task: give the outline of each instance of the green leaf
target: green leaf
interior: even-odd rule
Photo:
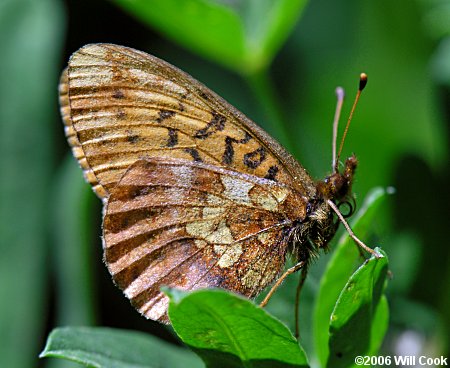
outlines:
[[[383,319],[382,328],[374,324],[374,317],[377,313],[378,305],[383,291],[387,270],[387,256],[377,247],[375,250],[384,256],[380,258],[373,256],[360,267],[349,279],[338,300],[331,316],[329,346],[330,352],[326,367],[339,368],[350,367],[357,355],[367,355],[371,348],[371,344],[378,345],[378,341],[374,341],[376,337],[380,337],[380,332],[385,332],[384,307],[378,311],[377,320]],[[372,330],[378,330],[376,334],[372,337]]]
[[[240,0],[231,2],[215,0],[154,0],[150,2],[145,0],[115,0],[118,4],[145,22],[158,29],[168,37],[202,55],[244,74],[251,74],[256,71],[266,68],[289,34],[296,22],[306,2],[305,0]]]
[[[168,293],[171,298],[169,309],[169,316],[175,330],[181,339],[202,358],[208,367],[307,367],[308,363],[304,352],[287,327],[266,312],[248,300],[220,289],[195,291],[182,297],[178,292],[176,300],[172,296],[172,290]]]
[[[337,246],[329,262],[321,280],[319,292],[316,302],[314,314],[314,344],[316,353],[322,366],[325,366],[329,355],[328,343],[329,337],[329,321],[337,300],[342,290],[355,269],[361,262],[360,252],[346,232],[344,234]],[[392,189],[375,188],[370,192],[361,209],[355,216],[352,222],[352,227],[355,233],[361,238],[365,238],[375,217],[387,195],[392,192]]]
[[[202,367],[203,365],[197,357],[188,351],[170,344],[151,335],[144,334],[139,332],[106,328],[73,327],[55,328],[50,334],[45,348],[39,357],[54,357],[63,358],[83,364],[89,367],[108,368],[122,368],[181,367]]]

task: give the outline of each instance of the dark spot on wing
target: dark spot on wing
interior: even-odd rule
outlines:
[[[157,123],[161,123],[162,121],[171,117],[175,115],[176,113],[173,111],[167,110],[163,110],[163,109],[159,111],[159,116],[156,120]]]
[[[132,136],[128,136],[127,139],[129,142],[133,144],[139,141],[140,137],[137,135],[130,135]]]
[[[265,179],[276,181],[276,176],[279,170],[279,169],[275,164],[274,166],[270,166],[265,177]]]
[[[253,169],[257,168],[264,160],[266,157],[266,151],[261,147],[260,147],[254,151],[251,152],[244,155],[243,161],[246,166]]]
[[[252,138],[251,135],[246,132],[245,133],[245,137],[242,139],[238,139],[232,138],[227,136],[225,139],[225,149],[222,158],[222,163],[226,165],[230,165],[232,163],[234,156],[234,152],[233,143],[240,144],[244,144],[246,143]]]
[[[119,90],[115,90],[112,95],[113,98],[118,99],[123,99],[125,96],[123,92],[124,91]]]
[[[170,128],[169,127],[168,132],[169,137],[167,143],[167,147],[173,147],[178,144],[178,135],[177,130]]]
[[[209,94],[208,94],[205,92],[202,91],[199,93],[200,97],[201,97],[206,100],[209,100],[210,98]]]
[[[128,130],[126,131],[127,135],[127,141],[133,144],[139,141],[140,140],[140,136],[139,135],[134,133],[130,130]]]
[[[126,114],[124,110],[121,108],[119,109],[118,110],[118,111],[116,115],[119,120],[122,120],[126,118]]]
[[[195,162],[202,162],[202,160],[197,150],[193,148],[187,148],[186,147],[185,152],[189,153]]]
[[[225,127],[226,117],[218,113],[213,111],[211,120],[207,123],[206,127],[199,130],[195,133],[194,137],[198,139],[205,139],[211,135],[218,131],[222,131]]]
[[[232,161],[234,156],[234,150],[232,146],[233,138],[227,136],[225,139],[225,149],[222,158],[222,163],[226,164],[227,165],[231,164]]]

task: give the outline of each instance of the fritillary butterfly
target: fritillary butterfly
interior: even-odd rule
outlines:
[[[289,248],[299,263],[285,275],[302,267],[306,270],[310,257],[326,246],[337,230],[336,214],[357,241],[338,209],[338,205],[349,197],[353,176],[357,162],[354,156],[347,159],[343,173],[339,173],[336,163],[334,172],[324,180],[315,182],[298,162],[278,143],[259,127],[213,92],[185,73],[158,58],[130,48],[109,44],[92,44],[83,47],[72,55],[60,83],[60,102],[67,138],[87,180],[104,203],[103,232],[104,260],[115,282],[141,313],[152,320],[167,322],[168,298],[159,290],[162,285],[188,290],[211,287],[221,287],[253,298],[277,278],[279,283]]]

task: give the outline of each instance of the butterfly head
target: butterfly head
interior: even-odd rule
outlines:
[[[321,197],[326,200],[329,199],[335,202],[340,202],[348,200],[351,195],[351,190],[353,179],[354,174],[357,166],[357,158],[353,155],[346,159],[345,166],[343,172],[336,171],[332,174],[328,176],[323,180],[317,183],[317,189]]]

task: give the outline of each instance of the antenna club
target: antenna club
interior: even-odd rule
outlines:
[[[343,100],[345,96],[345,93],[343,88],[341,87],[337,87],[335,91],[336,95],[338,99],[339,100]]]
[[[359,91],[362,91],[365,87],[367,83],[368,78],[367,75],[368,74],[362,73],[360,74]]]
[[[334,170],[335,174],[338,170],[337,169],[339,160],[342,150],[343,146],[353,115],[354,112],[360,97],[362,91],[365,87],[366,86],[368,77],[365,73],[361,73],[360,76],[359,89],[356,95],[347,123],[341,141],[339,149],[335,160],[333,155]]]

